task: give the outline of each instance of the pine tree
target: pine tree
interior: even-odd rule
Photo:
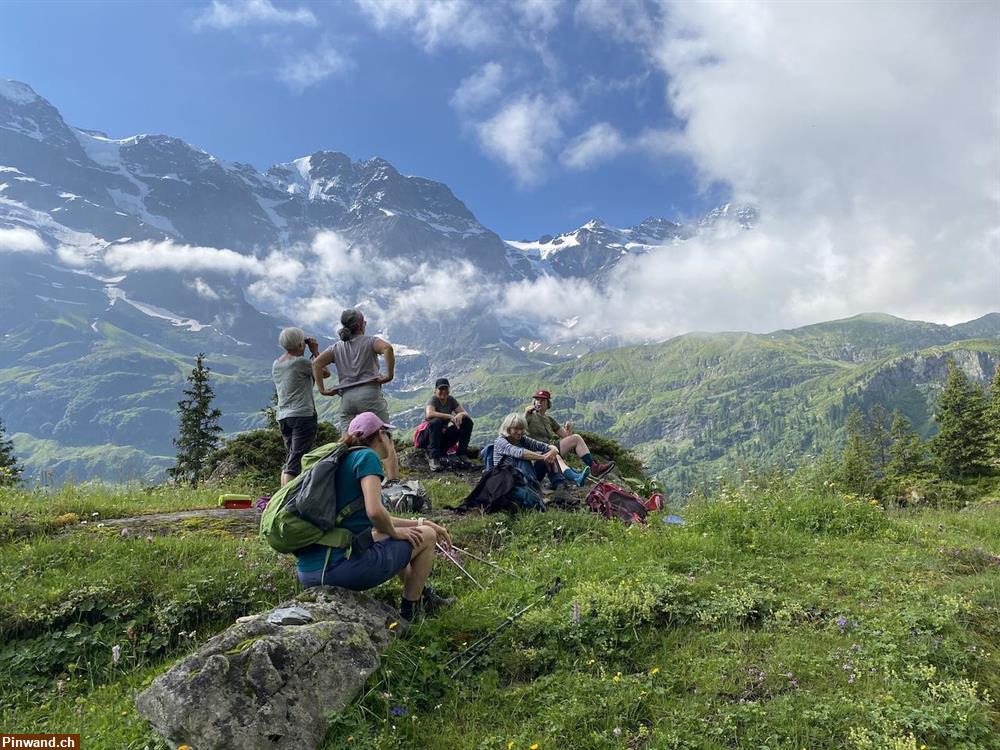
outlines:
[[[0,419],[0,486],[11,486],[17,484],[20,480],[23,471],[23,467],[15,455],[13,441],[7,437],[4,425],[2,419]]]
[[[897,411],[893,415],[893,419],[889,434],[891,446],[889,452],[889,462],[887,470],[890,475],[899,476],[911,475],[917,473],[926,468],[926,448],[919,436],[913,429],[909,420]]]
[[[177,449],[176,464],[167,473],[177,481],[188,481],[194,486],[203,476],[208,455],[218,447],[222,429],[218,422],[222,411],[211,407],[214,393],[209,382],[210,369],[204,366],[204,354],[198,354],[195,366],[188,378],[189,387],[183,391],[187,398],[178,402],[179,434],[173,442]]]
[[[276,389],[272,393],[272,397],[268,405],[260,410],[264,417],[266,422],[265,427],[272,430],[279,431],[279,426],[277,418],[278,400],[278,395]]]
[[[863,417],[861,411],[855,407],[849,413],[846,424],[846,443],[841,457],[840,470],[840,478],[843,485],[850,490],[858,494],[866,494],[871,491],[873,484],[873,462],[871,445],[867,436]]]
[[[891,445],[890,434],[890,426],[891,418],[889,412],[880,402],[869,410],[869,427],[868,432],[871,445],[874,465],[880,473],[884,473],[890,460],[889,454]]]
[[[988,396],[989,402],[987,408],[987,428],[990,434],[991,453],[994,465],[1000,465],[1000,364],[998,364],[990,387]]]
[[[964,372],[949,360],[947,381],[936,405],[935,419],[939,425],[939,433],[932,438],[931,448],[942,474],[951,478],[968,476],[983,473],[987,468],[989,457],[989,434],[986,419],[987,402],[982,390],[968,379]]]

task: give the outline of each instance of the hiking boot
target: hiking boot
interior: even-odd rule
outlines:
[[[442,609],[455,603],[456,597],[448,597],[442,596],[435,592],[431,586],[427,585],[424,589],[421,598],[421,605],[423,612],[427,615],[431,615]]]
[[[591,471],[590,467],[585,466],[581,471],[576,471],[570,468],[564,470],[563,475],[565,478],[577,484],[577,486],[582,487],[587,479],[590,475]]]
[[[428,458],[428,464],[430,471],[435,473],[443,471],[445,467],[442,464],[441,460],[433,456]]]
[[[613,470],[616,465],[614,461],[604,462],[597,462],[595,461],[590,468],[593,477],[598,478],[603,476]]]
[[[409,623],[415,622],[423,613],[423,599],[412,601],[408,600],[402,597],[399,609],[401,618]]]

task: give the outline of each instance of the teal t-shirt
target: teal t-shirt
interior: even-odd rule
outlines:
[[[375,475],[381,478],[384,474],[381,463],[376,453],[367,447],[349,452],[341,461],[337,469],[335,480],[338,511],[346,505],[362,497],[361,481],[363,477]],[[322,545],[315,544],[296,553],[298,571],[304,573],[323,570],[328,548]],[[366,513],[359,512],[346,519],[342,526],[355,534],[363,532],[372,526]],[[330,552],[330,564],[341,561],[345,555],[342,550],[334,548]]]

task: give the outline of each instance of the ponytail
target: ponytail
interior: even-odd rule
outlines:
[[[341,340],[345,342],[349,341],[352,337],[360,333],[363,321],[363,317],[359,310],[353,309],[347,309],[342,312],[340,321],[342,326],[338,331],[338,335]]]
[[[348,433],[343,435],[338,442],[348,448],[363,447],[371,447],[375,440],[378,436],[380,432],[376,432],[369,436],[367,441],[361,439],[361,433],[355,432],[357,433]]]

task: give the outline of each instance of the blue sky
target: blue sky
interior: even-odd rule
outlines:
[[[760,208],[760,224],[751,232],[708,233],[621,264],[606,288],[540,280],[501,292],[505,304],[547,310],[558,320],[577,317],[582,328],[645,340],[691,330],[772,330],[873,311],[951,324],[995,311],[1000,294],[1000,47],[1000,6],[993,0],[946,1],[734,0],[341,0],[335,3],[217,0],[168,3],[8,2],[0,6],[0,76],[25,81],[56,105],[72,125],[103,129],[115,138],[155,131],[180,137],[226,160],[250,162],[261,169],[326,147],[358,159],[381,155],[403,172],[445,181],[487,227],[511,240],[574,229],[593,216],[623,227],[652,216],[692,218],[725,201],[752,202]]]
[[[260,169],[321,149],[341,150],[355,159],[381,155],[403,172],[445,181],[486,225],[513,240],[573,229],[595,215],[622,227],[650,216],[696,216],[727,199],[725,184],[700,185],[689,159],[616,146],[615,131],[628,140],[646,131],[678,126],[666,101],[666,76],[639,50],[579,17],[577,7],[564,3],[536,2],[536,16],[514,4],[488,17],[462,14],[426,26],[402,4],[278,2],[113,3],[109,2],[5,2],[0,25],[0,75],[24,81],[53,103],[71,124],[103,130],[116,137],[156,131],[180,137],[226,160],[250,162]],[[599,122],[612,126],[611,160],[593,152],[569,166],[568,144]],[[481,126],[519,100],[526,105],[509,117],[539,131],[488,145]],[[501,90],[472,108],[454,100],[462,82],[490,70]],[[527,154],[528,167],[516,165],[519,149]]]

